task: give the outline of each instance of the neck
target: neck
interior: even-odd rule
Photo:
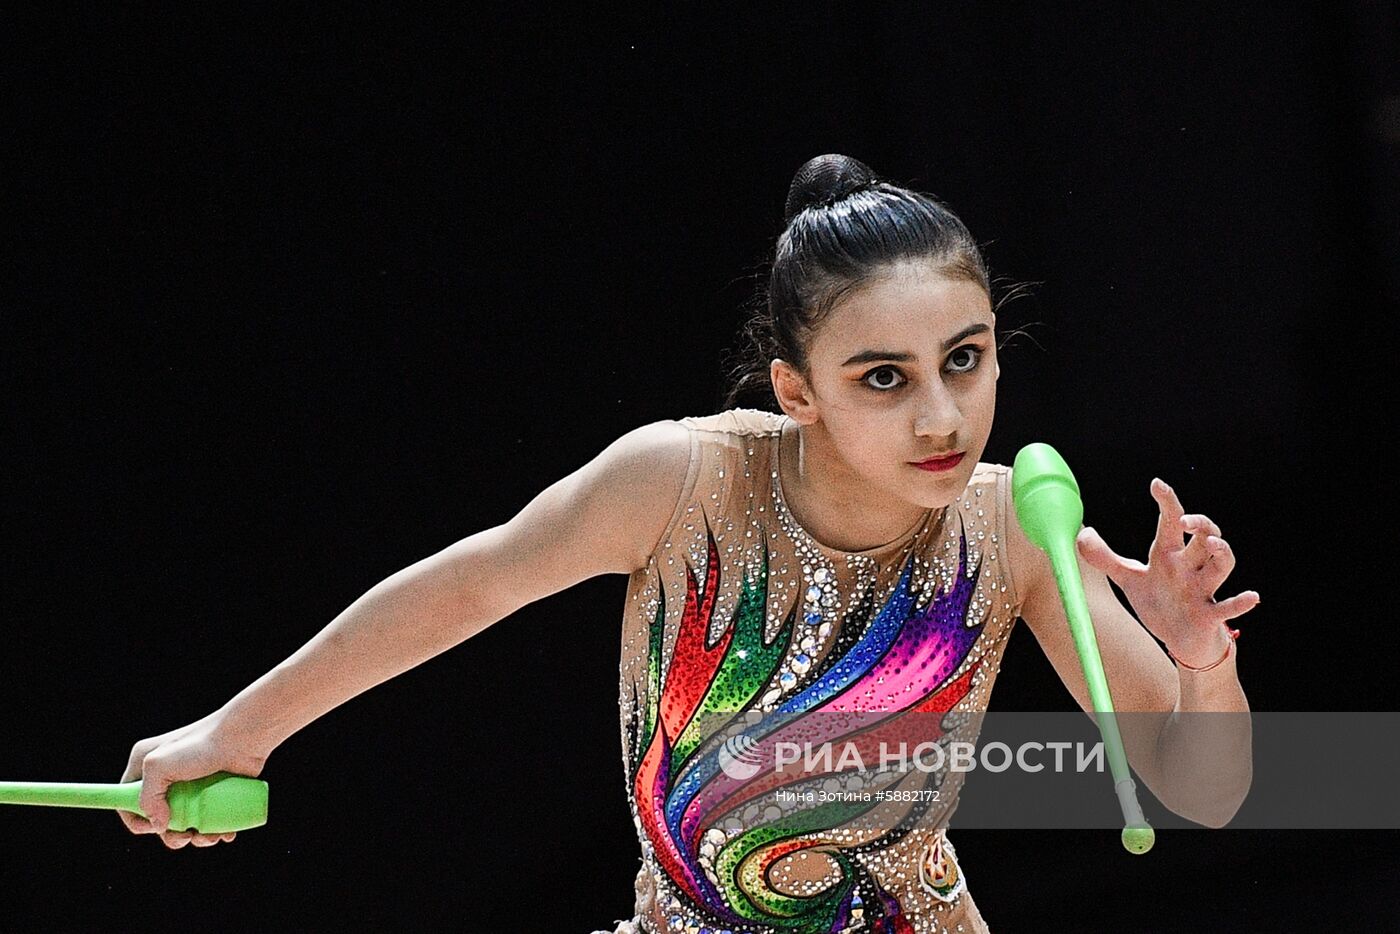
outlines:
[[[862,552],[889,544],[911,530],[929,512],[926,508],[893,499],[873,489],[841,460],[819,422],[812,426],[801,426],[789,418],[784,421],[779,441],[779,466],[782,489],[789,510],[800,525],[821,544],[842,552]]]

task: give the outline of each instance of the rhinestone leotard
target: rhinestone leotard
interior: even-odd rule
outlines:
[[[620,711],[627,792],[642,851],[633,931],[702,934],[753,932],[971,932],[987,930],[944,829],[957,796],[909,816],[898,827],[853,829],[810,804],[774,807],[772,775],[736,778],[723,757],[735,732],[761,730],[770,719],[878,711],[984,711],[1020,603],[1003,547],[1009,511],[1008,468],[979,463],[963,495],[946,509],[931,510],[899,539],[865,552],[846,553],[824,546],[798,525],[783,501],[778,457],[784,414],[735,408],[715,415],[679,419],[692,440],[689,473],[667,530],[647,564],[630,577],[625,607],[620,672]],[[852,780],[838,770],[824,777],[827,784]]]

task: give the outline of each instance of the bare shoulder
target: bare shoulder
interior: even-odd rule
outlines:
[[[522,606],[594,576],[611,573],[629,574],[644,567],[668,528],[688,485],[692,482],[691,431],[677,421],[657,421],[631,430],[604,447],[595,457],[540,492],[508,522],[467,539],[480,585],[477,598],[495,618],[502,618]]]
[[[631,498],[641,497],[652,500],[652,506],[669,499],[668,506],[673,505],[681,494],[688,474],[691,460],[691,431],[676,420],[661,420],[632,429],[607,446],[594,462],[587,466],[595,468],[598,482],[626,491]]]
[[[628,431],[605,448],[593,462],[583,468],[602,503],[602,509],[614,518],[618,534],[624,536],[628,544],[629,571],[643,566],[666,531],[678,503],[690,481],[692,466],[692,432],[676,420],[660,420]]]
[[[691,479],[691,431],[675,420],[661,420],[632,429],[605,446],[595,457],[551,486],[511,521],[519,533],[538,540],[567,540],[584,553],[573,559],[583,563],[573,570],[583,578],[594,573],[630,573],[644,565],[668,527],[678,503]]]

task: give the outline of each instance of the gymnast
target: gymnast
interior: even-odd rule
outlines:
[[[783,774],[734,767],[732,737],[837,715],[985,711],[1012,625],[1022,618],[1080,708],[1093,710],[1049,560],[1027,540],[1011,508],[1011,468],[980,461],[992,427],[1000,369],[991,280],[980,250],[964,224],[938,199],[883,180],[855,158],[824,154],[801,165],[790,186],[765,293],[744,328],[745,352],[733,370],[722,412],[642,424],[539,493],[509,521],[468,536],[375,584],[293,654],[204,719],[134,744],[122,781],[143,779],[140,814],[118,812],[133,834],[157,834],[167,847],[210,846],[236,837],[171,830],[165,792],[171,783],[223,771],[257,777],[274,748],[330,709],[462,642],[529,604],[601,573],[627,574],[618,678],[624,785],[641,850],[634,917],[617,921],[616,932],[971,932],[988,930],[945,828],[953,800],[894,814],[889,821],[835,822],[800,794],[773,805]],[[1120,556],[1090,527],[1077,534],[1078,560],[1115,709],[1146,716],[1153,729],[1124,733],[1131,767],[1166,807],[1207,827],[1226,825],[1252,781],[1247,717],[1225,756],[1201,741],[1195,711],[1249,711],[1236,671],[1235,620],[1260,602],[1254,590],[1215,600],[1236,561],[1216,522],[1186,510],[1170,486],[1156,478],[1148,486],[1160,514],[1144,562]],[[818,782],[848,784],[855,776],[828,772]],[[764,408],[735,404],[757,392]]]

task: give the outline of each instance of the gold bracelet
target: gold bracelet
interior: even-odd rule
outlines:
[[[1194,672],[1203,672],[1211,670],[1223,663],[1229,656],[1231,649],[1238,637],[1240,631],[1226,627],[1227,634],[1229,637],[1225,651],[1219,659],[1205,667],[1194,667],[1182,662],[1171,653],[1170,648],[1166,649],[1169,658],[1178,666]]]

